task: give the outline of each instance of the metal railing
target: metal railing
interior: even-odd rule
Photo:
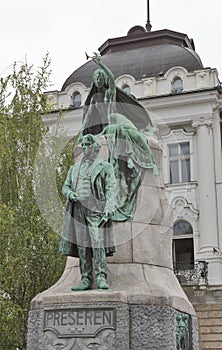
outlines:
[[[174,263],[174,272],[178,280],[181,284],[192,285],[204,285],[208,284],[208,263],[205,261],[196,261],[198,262],[182,263]]]

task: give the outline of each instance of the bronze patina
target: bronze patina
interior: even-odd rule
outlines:
[[[154,175],[159,173],[148,142],[148,135],[152,135],[153,125],[147,112],[135,97],[116,86],[114,77],[111,71],[96,53],[92,58],[99,67],[94,73],[91,88],[85,102],[83,114],[82,128],[77,142],[82,144],[83,154],[82,160],[70,168],[62,191],[67,200],[67,205],[60,247],[60,252],[65,255],[79,257],[82,280],[80,286],[74,286],[71,290],[86,290],[92,288],[93,270],[96,278],[98,289],[108,289],[107,278],[106,256],[115,253],[115,247],[112,229],[112,221],[124,221],[133,219],[136,208],[137,193],[146,169],[153,169]],[[108,160],[102,160],[99,155],[99,137],[105,138],[108,150]]]

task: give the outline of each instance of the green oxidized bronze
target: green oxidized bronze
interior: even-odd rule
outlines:
[[[84,136],[82,140],[82,147],[84,155],[81,161],[70,167],[69,171],[62,190],[63,194],[67,199],[67,203],[62,235],[60,246],[60,252],[65,255],[72,256],[80,258],[80,267],[82,279],[81,285],[73,288],[73,290],[82,290],[91,289],[93,280],[93,269],[96,276],[96,280],[98,288],[103,289],[109,288],[106,282],[107,273],[106,262],[106,255],[112,255],[115,251],[111,217],[115,209],[115,201],[114,197],[116,184],[113,166],[99,157],[99,151],[100,145],[96,136],[88,134]],[[94,258],[92,263],[92,256]]]
[[[118,187],[117,207],[112,220],[119,221],[125,221],[133,218],[136,208],[136,202],[137,192],[142,179],[144,170],[152,168],[155,175],[158,175],[158,170],[148,143],[146,136],[152,134],[153,125],[147,112],[135,97],[116,86],[114,77],[112,73],[106,65],[102,63],[100,58],[96,54],[92,60],[101,67],[95,71],[93,75],[93,80],[90,91],[86,99],[83,116],[83,126],[80,135],[80,140],[83,135],[88,133],[100,135],[105,135],[109,151],[109,161],[113,164]]]
[[[106,255],[112,255],[115,251],[112,230],[112,221],[125,221],[133,218],[136,208],[137,192],[142,180],[144,171],[151,168],[156,176],[159,173],[147,140],[147,135],[152,134],[152,123],[147,112],[134,96],[125,92],[116,86],[113,74],[101,61],[100,57],[96,54],[92,59],[100,68],[94,72],[92,85],[84,106],[82,127],[78,140],[82,145],[84,155],[82,160],[70,168],[67,178],[63,187],[63,193],[67,199],[67,205],[60,247],[60,252],[65,255],[80,257],[80,267],[82,278],[81,286],[73,287],[73,290],[91,289],[93,277],[92,270],[95,272],[98,288],[108,288],[106,280],[107,273],[106,262]],[[109,156],[106,162],[99,159],[99,139],[102,135],[106,138]]]
[[[176,334],[177,346],[177,350],[187,350],[190,348],[189,345],[189,327],[188,325],[189,317],[187,314],[177,311],[176,320],[177,321],[176,326]]]

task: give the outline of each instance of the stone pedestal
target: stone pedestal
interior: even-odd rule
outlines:
[[[74,258],[68,258],[65,270],[59,281],[49,289],[35,297],[32,302],[29,317],[28,350],[50,350],[54,349],[77,350],[99,349],[104,350],[158,350],[163,348],[167,350],[176,350],[180,329],[177,316],[179,311],[182,315],[186,314],[187,323],[186,336],[190,349],[198,350],[197,324],[194,310],[179,284],[172,269],[172,221],[169,206],[166,200],[161,176],[154,176],[151,170],[147,170],[138,194],[137,209],[133,220],[115,224],[114,229],[117,246],[117,252],[115,256],[107,259],[108,263],[108,283],[111,289],[102,291],[94,289],[90,291],[80,292],[71,292],[71,286],[80,283],[79,260]],[[158,144],[153,142],[151,146],[154,156],[160,167],[162,156]]]

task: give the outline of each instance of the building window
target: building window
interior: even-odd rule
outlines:
[[[130,94],[131,93],[131,89],[129,85],[128,84],[124,84],[122,87],[122,91],[123,90],[128,93]]]
[[[190,157],[190,143],[188,142],[184,142],[180,143],[168,145],[168,153],[169,165],[170,183],[176,183],[187,182],[191,181]]]
[[[76,107],[76,108],[81,106],[81,94],[79,92],[75,92],[72,97],[72,106]]]
[[[193,231],[192,227],[189,222],[188,222],[184,220],[179,220],[174,224],[173,231],[173,258],[174,270],[188,270],[193,268],[194,266],[194,258],[193,235]]]
[[[181,78],[180,77],[176,77],[172,82],[172,91],[174,94],[178,94],[182,92],[183,90],[183,82]]]

